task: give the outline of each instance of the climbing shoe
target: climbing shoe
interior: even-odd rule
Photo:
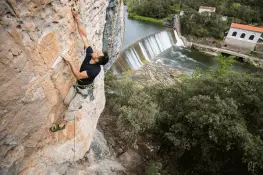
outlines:
[[[58,126],[60,125],[58,124],[55,125],[50,128],[51,133],[52,132],[54,132],[65,129],[65,125],[62,127]]]

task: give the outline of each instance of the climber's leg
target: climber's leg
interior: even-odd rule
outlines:
[[[67,111],[66,112],[64,116],[64,120],[69,121],[70,121],[74,120],[76,113],[77,110],[81,108],[82,105],[85,100],[85,96],[84,96],[80,94],[78,92],[70,103]]]
[[[90,102],[91,101],[94,99],[93,94],[93,87],[91,88],[87,88],[81,89],[77,87],[76,90],[77,93],[76,93],[74,97],[70,102],[69,106],[64,116],[64,119],[59,122],[60,123],[50,128],[50,131],[55,132],[64,129],[67,122],[74,120],[76,116],[76,112],[81,108],[84,101]]]
[[[64,116],[64,120],[63,118],[59,123],[60,124],[57,124],[51,127],[50,130],[51,132],[55,132],[61,130],[65,128],[66,123],[75,119],[75,116],[77,111],[81,106],[85,99],[81,94],[77,93],[73,99],[71,101],[67,111],[66,112]]]
[[[75,96],[77,92],[76,91],[76,87],[75,86],[77,85],[72,85],[66,96],[64,100],[64,104],[69,105],[72,100]]]

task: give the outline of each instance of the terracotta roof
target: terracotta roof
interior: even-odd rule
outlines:
[[[263,28],[256,27],[247,25],[240,24],[232,23],[231,27],[233,28],[237,28],[245,30],[253,31],[263,33]]]
[[[217,8],[214,7],[202,6],[199,7],[203,9],[215,10]]]

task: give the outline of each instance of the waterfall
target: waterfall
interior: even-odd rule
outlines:
[[[154,34],[153,34],[142,39],[130,46],[123,51],[115,66],[118,70],[117,72],[123,72],[124,67],[127,68],[127,67],[133,70],[137,70],[141,68],[144,64],[145,62],[149,62],[152,60],[161,53],[170,48],[174,45],[179,46],[184,46],[183,42],[179,36],[178,35],[176,31],[170,30],[166,30],[168,31],[164,31]],[[127,66],[123,65],[125,64],[129,66]],[[122,59],[122,61],[120,60],[119,59]]]
[[[151,61],[148,55],[148,53],[147,53],[145,48],[141,42],[139,42],[139,45],[142,50],[142,52],[146,60],[149,62]]]
[[[179,36],[176,30],[174,30],[174,32],[177,42],[176,41],[176,46],[181,47],[185,47],[184,43],[180,37]]]
[[[126,58],[126,59],[128,63],[132,69],[136,70],[142,67],[143,63],[141,61],[139,56],[138,55],[138,54],[134,48],[129,49],[126,53],[125,51],[125,53],[127,57]]]

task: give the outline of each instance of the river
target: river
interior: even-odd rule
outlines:
[[[166,29],[166,27],[150,23],[144,22],[137,20],[129,19],[128,16],[127,6],[125,6],[125,27],[124,38],[122,46],[122,50],[134,43],[142,38],[143,38],[152,34],[162,31]]]
[[[196,51],[190,49],[184,48],[179,40],[177,33],[172,30],[162,26],[156,25],[151,23],[147,23],[136,20],[129,19],[128,16],[127,7],[125,7],[125,30],[124,39],[122,47],[122,52],[120,56],[114,65],[115,69],[116,67],[117,72],[123,72],[129,70],[129,69],[136,70],[140,69],[143,65],[150,61],[159,64],[164,64],[164,65],[179,69],[192,73],[197,68],[206,69],[210,68],[215,69],[217,68],[219,64],[215,57]],[[233,70],[239,72],[256,72],[258,69],[252,66],[246,64],[240,63],[234,63],[233,66]]]
[[[215,59],[215,56],[205,54],[201,52],[190,49],[188,49],[174,46],[158,55],[153,61],[159,64],[167,65],[174,68],[178,68],[186,71],[191,73],[195,71],[197,69],[195,68],[200,68],[204,70],[211,68],[214,70],[219,66],[219,62]],[[259,69],[251,65],[245,64],[246,63],[235,62],[232,67],[232,70],[236,72],[244,73],[245,72],[250,73],[257,72]]]

